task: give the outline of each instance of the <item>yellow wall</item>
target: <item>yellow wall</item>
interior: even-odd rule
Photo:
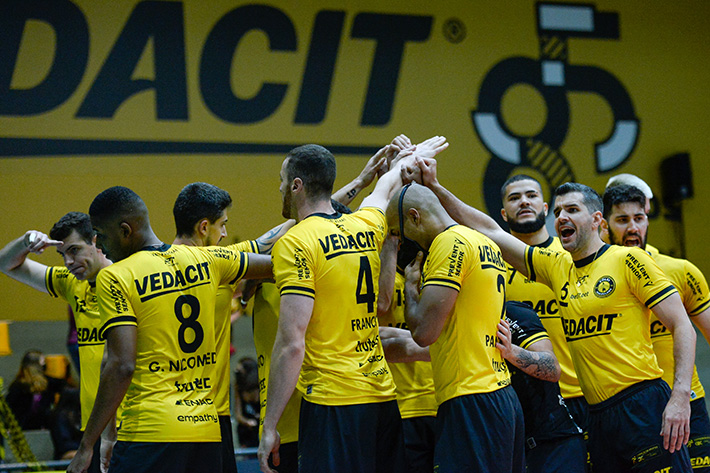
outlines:
[[[94,195],[111,185],[125,185],[135,190],[147,202],[156,232],[167,241],[173,240],[172,203],[182,186],[201,179],[229,190],[236,202],[230,216],[230,237],[255,237],[280,221],[278,173],[285,148],[307,142],[359,149],[338,153],[338,186],[355,176],[367,160],[366,151],[380,146],[402,131],[418,141],[438,133],[447,136],[452,146],[440,159],[441,180],[468,203],[484,206],[484,173],[492,157],[474,127],[471,113],[478,110],[481,84],[494,66],[511,57],[526,57],[537,64],[540,57],[536,7],[533,1],[505,2],[461,1],[439,2],[273,2],[250,11],[232,11],[247,3],[228,1],[143,2],[101,2],[64,0],[63,15],[85,20],[88,43],[79,39],[82,27],[64,28],[70,40],[43,21],[29,20],[16,50],[6,36],[0,49],[0,69],[12,72],[12,77],[0,76],[0,206],[4,218],[0,238],[2,244],[33,228],[45,231],[68,210],[86,211]],[[707,112],[710,108],[708,53],[710,2],[629,0],[593,2],[597,12],[618,13],[619,39],[569,38],[565,66],[592,66],[610,72],[628,93],[641,130],[633,150],[619,168],[598,172],[594,144],[608,139],[614,125],[611,109],[600,95],[563,89],[561,96],[569,105],[569,122],[557,151],[566,158],[576,179],[601,191],[608,177],[619,172],[633,172],[647,181],[660,196],[659,160],[678,151],[690,152],[696,197],[684,203],[687,256],[707,273],[710,267],[703,241],[707,205],[701,197],[709,185],[699,177],[709,173]],[[373,75],[381,84],[395,84],[391,115],[371,124],[361,124],[375,56],[395,42],[368,38],[367,25],[385,25],[374,33],[425,31],[424,39],[406,41],[396,82],[379,68]],[[231,67],[231,92],[246,101],[256,96],[264,82],[286,84],[283,100],[262,118],[251,123],[235,123],[234,106],[218,114],[201,88],[201,75],[218,69]],[[310,123],[295,119],[310,50],[327,50],[327,40],[311,47],[314,24],[337,31],[342,19],[340,35],[333,35],[336,54],[329,95],[326,85],[312,85],[310,96],[328,97],[324,115]],[[544,96],[530,84],[508,88],[500,107],[501,120],[510,131],[522,137],[537,135],[549,120],[561,120],[546,108]],[[0,281],[0,319],[60,319],[66,316],[63,305],[3,277]],[[217,59],[204,53],[212,31],[233,31],[240,21],[251,25],[266,15],[287,25],[275,25],[282,36],[292,24],[295,50],[270,51],[267,35],[257,30],[248,31],[239,41],[233,61],[229,48]],[[68,55],[81,64],[81,44],[88,45],[88,61],[62,99],[57,89],[65,76],[57,78],[47,96],[58,102],[52,109],[28,112],[52,69],[55,47],[64,47],[66,42],[78,52]],[[125,98],[109,117],[95,116],[128,80],[119,78],[122,71],[133,80],[161,78],[161,104],[185,102],[186,109],[164,113],[158,120],[156,89],[149,87]],[[650,241],[663,250],[677,253],[679,245],[673,225],[661,217],[652,222]],[[127,60],[118,38],[130,25],[133,39],[162,25],[157,37],[137,44],[140,60]],[[129,141],[193,143],[193,152],[145,153],[143,144],[129,144],[119,152],[113,147]],[[4,32],[30,1],[6,2],[0,15]],[[149,18],[152,11],[179,13],[171,21],[177,31]],[[241,143],[266,145],[265,152],[241,153],[232,145]],[[381,86],[372,92],[373,102],[382,106],[390,95]],[[56,253],[38,257],[48,264],[62,264]],[[220,142],[228,152],[215,152],[200,146]],[[156,56],[170,59],[160,63],[170,74],[156,72]],[[185,94],[180,94],[175,74],[184,76]],[[95,85],[103,67],[108,88]],[[321,67],[313,77],[328,77]],[[185,67],[179,67],[183,43]],[[31,138],[74,141],[27,141]],[[87,153],[71,146],[88,146]],[[383,19],[382,14],[403,15]],[[217,37],[217,45],[230,43]]]

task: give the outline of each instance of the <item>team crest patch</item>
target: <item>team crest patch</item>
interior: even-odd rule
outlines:
[[[615,290],[616,284],[613,278],[609,276],[604,276],[595,283],[594,290],[595,295],[600,298],[605,298],[612,294]]]

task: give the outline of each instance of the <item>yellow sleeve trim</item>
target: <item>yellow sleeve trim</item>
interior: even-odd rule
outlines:
[[[537,342],[545,339],[549,340],[549,335],[545,332],[539,332],[529,337],[522,341],[522,342],[519,346],[524,349],[526,349],[533,344]]]

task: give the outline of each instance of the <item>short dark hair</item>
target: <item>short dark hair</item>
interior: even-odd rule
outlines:
[[[331,199],[331,203],[333,208],[336,212],[340,212],[342,214],[350,214],[353,212],[352,211],[349,207],[342,203],[334,199]]]
[[[147,214],[147,209],[144,202],[135,192],[128,188],[121,186],[115,186],[105,190],[96,196],[90,205],[89,214],[92,221],[92,225],[98,222],[105,222],[120,218]]]
[[[582,202],[589,212],[590,214],[597,211],[601,212],[603,209],[602,199],[596,191],[590,187],[576,182],[567,182],[557,187],[554,194],[555,197],[561,196],[569,193],[576,192],[581,193],[583,197]]]
[[[634,186],[623,184],[618,185],[614,185],[606,189],[603,196],[604,218],[608,219],[611,214],[613,206],[629,202],[638,203],[643,208],[645,208],[646,200],[646,196],[642,190]]]
[[[173,208],[173,212],[176,229],[176,233],[178,237],[185,237],[193,234],[195,224],[205,218],[212,224],[221,217],[224,211],[232,205],[232,198],[228,192],[211,184],[200,182],[196,182],[187,185],[182,189],[177,198]]]
[[[286,177],[289,182],[297,177],[302,180],[305,188],[305,192],[308,197],[329,197],[332,193],[334,183],[336,175],[336,165],[334,156],[325,148],[319,145],[313,144],[306,144],[293,149],[288,153],[286,157],[288,161],[286,168]]]
[[[81,212],[69,212],[62,217],[54,224],[49,233],[50,239],[62,241],[65,239],[74,231],[88,244],[92,244],[95,232],[93,230],[90,218],[88,214]]]
[[[542,189],[540,182],[536,179],[528,175],[524,174],[519,174],[511,177],[505,181],[501,187],[500,192],[501,196],[501,200],[505,200],[506,196],[506,190],[509,185],[515,182],[526,180],[529,180],[534,182]]]

